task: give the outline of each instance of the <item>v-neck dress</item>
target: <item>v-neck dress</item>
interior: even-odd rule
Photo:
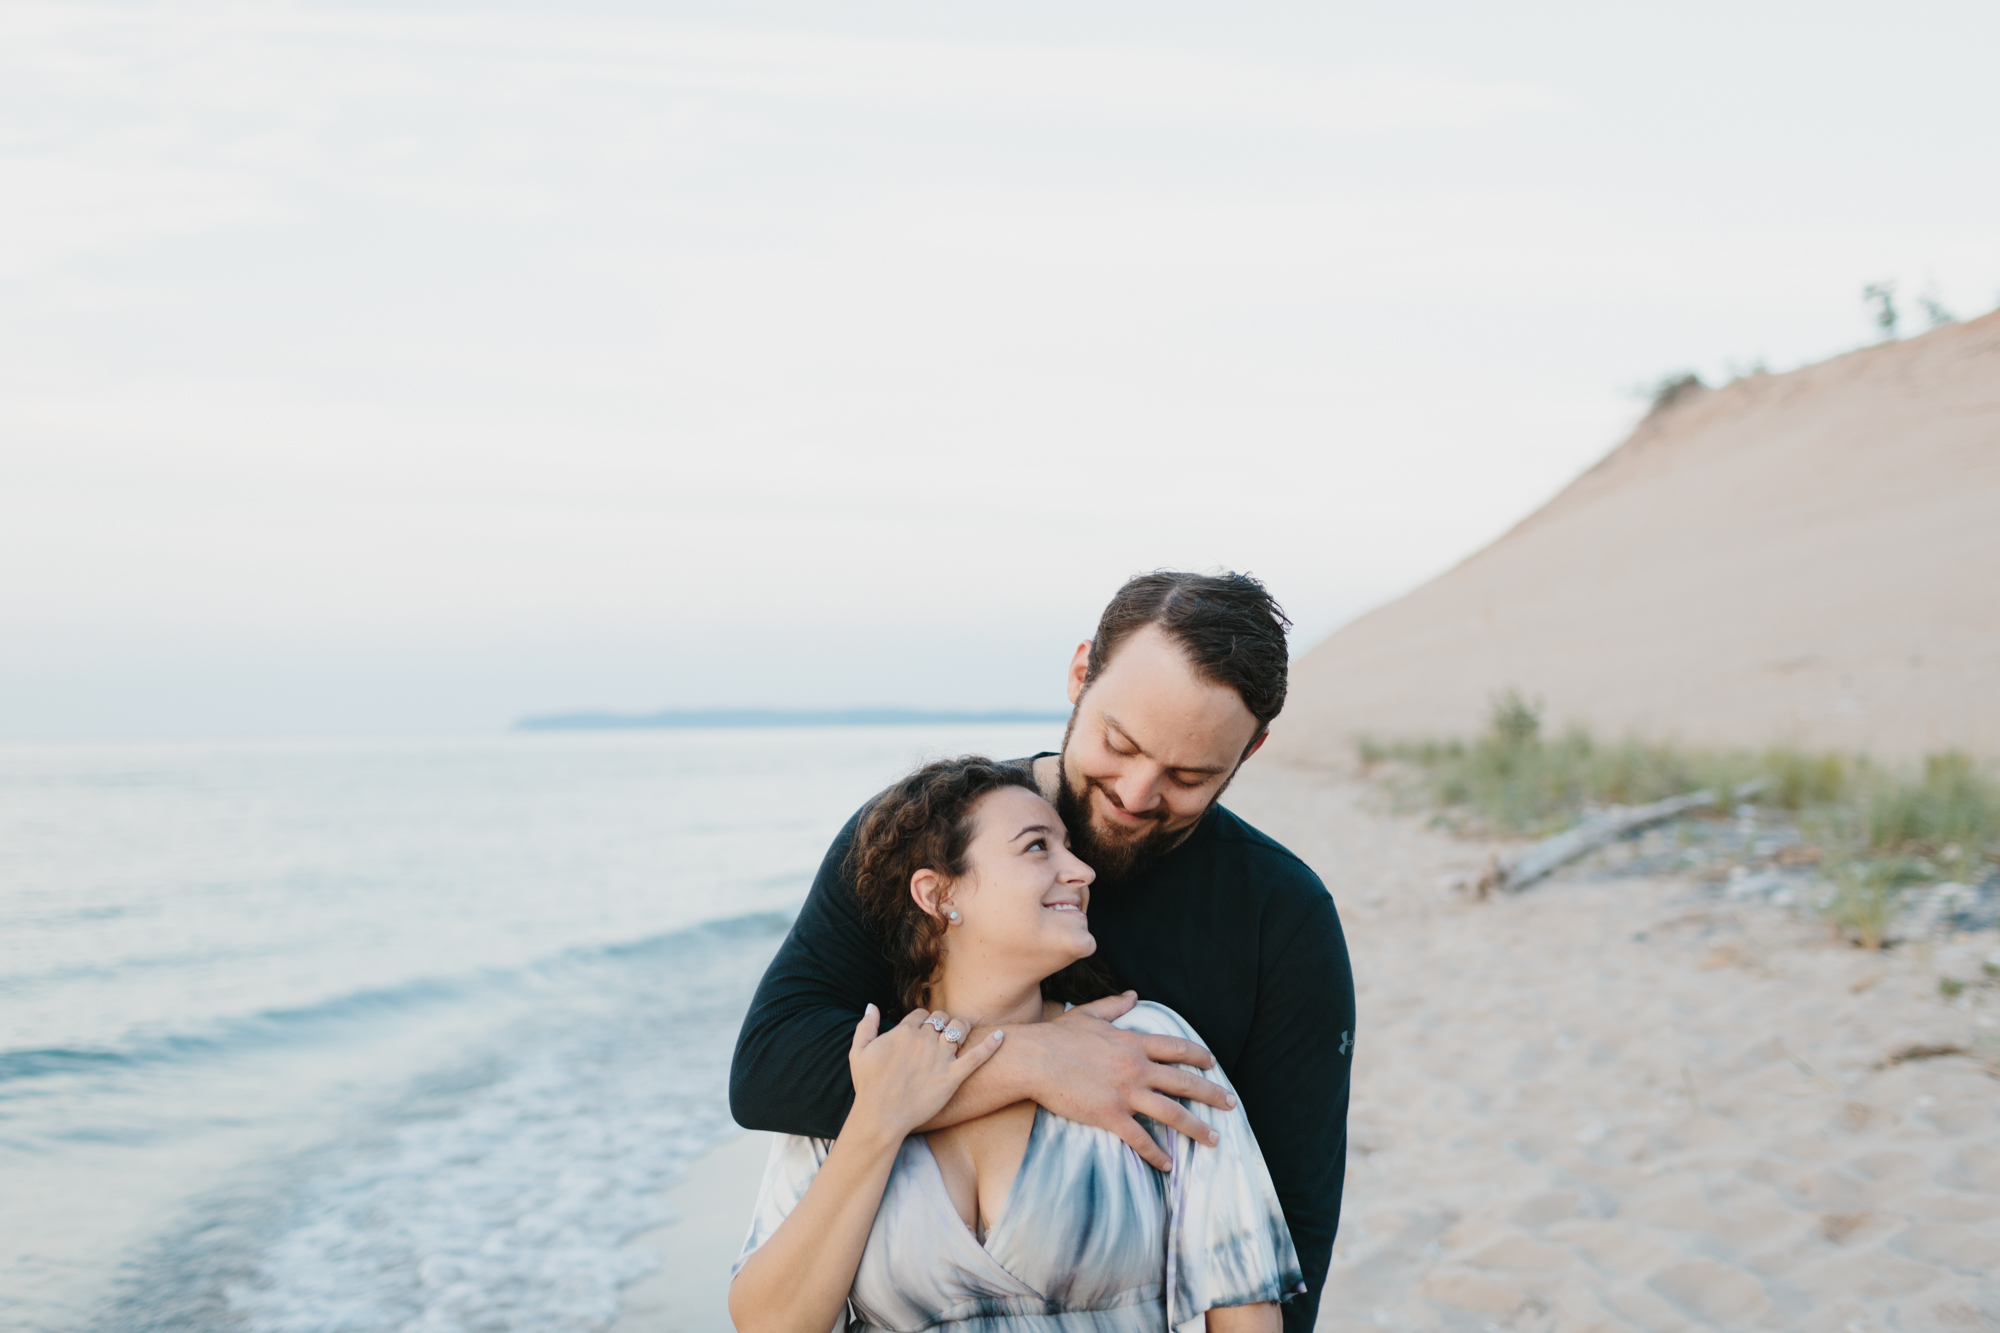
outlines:
[[[900,1146],[842,1320],[850,1333],[914,1333],[943,1327],[988,1333],[1199,1333],[1207,1309],[1289,1299],[1303,1290],[1300,1267],[1266,1166],[1241,1107],[1226,1111],[1183,1102],[1221,1135],[1217,1146],[1198,1145],[1144,1117],[1140,1121],[1173,1158],[1174,1170],[1163,1176],[1109,1131],[1069,1122],[1038,1106],[1020,1169],[983,1246],[956,1211],[925,1137],[913,1134]],[[832,1145],[829,1140],[780,1135],[772,1147],[751,1229],[737,1266],[770,1237],[802,1198]],[[1115,1025],[1136,1032],[1200,1039],[1177,1013],[1143,1001]],[[1218,1070],[1194,1071],[1228,1088],[1228,1079]]]

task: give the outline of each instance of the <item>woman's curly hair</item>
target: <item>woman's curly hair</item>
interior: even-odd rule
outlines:
[[[946,923],[920,908],[910,893],[911,878],[921,869],[932,869],[949,884],[967,872],[966,855],[975,832],[972,810],[984,795],[1009,786],[1040,793],[1027,767],[970,755],[928,763],[884,790],[865,810],[848,854],[847,868],[862,909],[882,937],[902,1013],[922,1006],[942,964]],[[1052,998],[1074,999],[1073,991],[1089,1000],[1110,992],[1109,984],[1094,971],[1072,963],[1045,992]],[[900,1014],[884,1015],[885,1023],[900,1020]]]

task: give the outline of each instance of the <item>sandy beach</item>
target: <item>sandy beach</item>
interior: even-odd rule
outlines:
[[[2000,940],[1992,932],[1877,954],[1833,942],[1821,923],[1778,907],[1730,903],[1685,877],[1623,877],[1584,863],[1519,896],[1477,902],[1454,887],[1490,850],[1386,812],[1383,791],[1350,777],[1251,766],[1230,795],[1233,806],[1310,860],[1339,900],[1361,991],[1347,1196],[1320,1329],[1355,1329],[1956,1329],[2000,1326],[2000,1086],[1985,1063],[1961,1056],[1888,1062],[1913,1047],[1956,1048],[2000,1059],[1999,990],[1975,983],[1947,1001],[1938,978],[1976,979]]]
[[[660,1267],[622,1290],[619,1316],[608,1333],[731,1333],[727,1307],[729,1271],[743,1243],[769,1149],[770,1135],[747,1131],[699,1158],[681,1181],[662,1195],[675,1214],[675,1220],[635,1238],[630,1247],[658,1254]]]
[[[1873,954],[1833,940],[1819,921],[1779,906],[1729,901],[1687,876],[1634,876],[1588,861],[1521,895],[1477,901],[1457,887],[1493,850],[1390,810],[1385,791],[1350,774],[1250,765],[1230,793],[1230,805],[1309,859],[1339,901],[1360,986],[1361,1019],[1346,1202],[1320,1329],[1825,1329],[1962,1329],[2000,1326],[2000,991],[1981,965],[2000,945],[1993,931]],[[720,1333],[728,1327],[721,1295],[762,1166],[762,1136],[746,1136],[709,1155],[668,1198],[683,1219],[640,1240],[665,1256],[661,1270],[630,1288],[615,1333]],[[1940,994],[1941,975],[1971,983],[1953,999]],[[1897,1060],[1914,1047],[1971,1054]]]

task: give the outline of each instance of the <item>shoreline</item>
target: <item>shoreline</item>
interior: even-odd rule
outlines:
[[[653,1250],[661,1259],[656,1270],[622,1288],[619,1294],[619,1311],[606,1333],[734,1333],[726,1310],[730,1270],[746,1235],[771,1142],[769,1133],[744,1131],[694,1160],[683,1179],[661,1194],[675,1214],[674,1220],[632,1238],[627,1247]]]

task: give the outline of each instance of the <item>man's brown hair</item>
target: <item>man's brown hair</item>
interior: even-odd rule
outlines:
[[[1292,624],[1261,582],[1251,575],[1231,572],[1212,575],[1161,570],[1132,577],[1119,589],[1101,614],[1086,667],[1085,690],[1102,673],[1125,638],[1148,625],[1156,625],[1185,653],[1199,677],[1234,689],[1258,722],[1259,736],[1283,708],[1287,690],[1289,657],[1285,634]]]

